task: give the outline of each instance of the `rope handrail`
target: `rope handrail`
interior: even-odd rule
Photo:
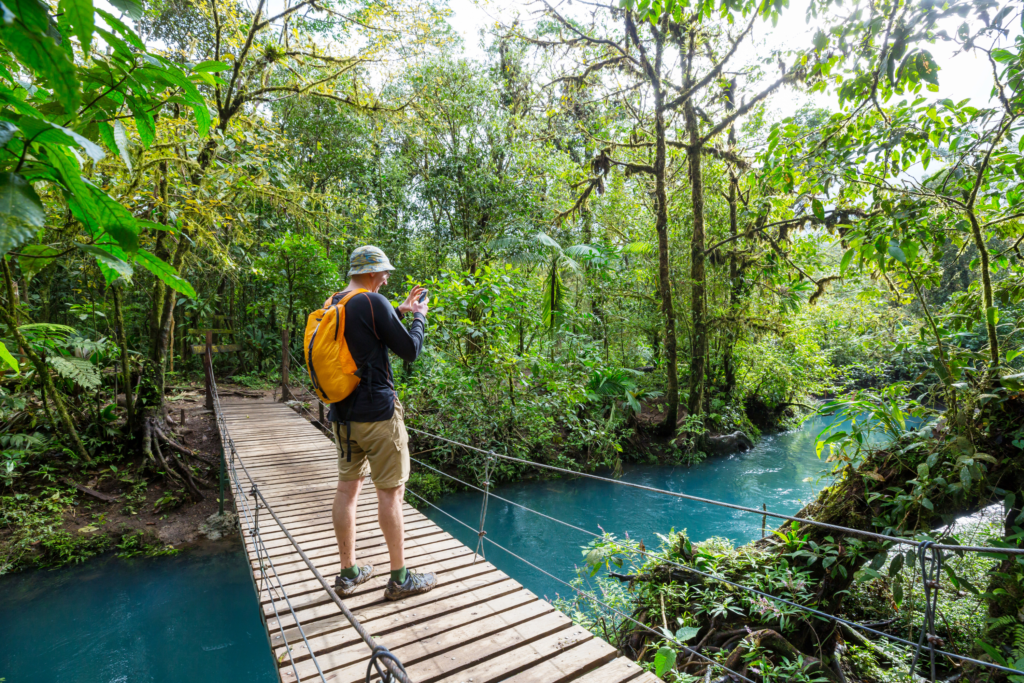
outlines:
[[[380,652],[387,652],[387,648],[378,645],[329,584],[274,511],[242,461],[237,458],[237,450],[229,432],[220,403],[216,383],[210,371],[210,384],[215,413],[222,439],[222,443],[226,443],[232,455],[231,470],[237,486],[241,487],[235,467],[236,459],[252,488],[252,494],[271,516],[307,566],[335,604],[342,612],[353,628],[371,651],[370,668],[366,674],[368,683],[374,668],[384,683],[395,681],[399,683],[413,683],[398,658],[388,652],[388,656],[382,656]],[[307,647],[322,680],[326,683],[326,679],[321,671],[312,648],[306,640]],[[288,603],[295,621],[305,640],[300,621],[289,601]],[[287,652],[298,681],[298,672],[289,647]],[[286,631],[282,626],[282,637]]]
[[[1001,548],[993,546],[970,546],[939,544],[929,540],[921,541],[857,529],[745,506],[658,488],[567,469],[514,457],[492,451],[475,447],[407,426],[408,430],[434,439],[510,461],[571,475],[692,501],[754,514],[760,517],[766,516],[815,526],[851,535],[858,535],[882,541],[908,545],[919,549],[926,545],[930,548],[959,552],[980,552],[1013,555],[1024,555],[1024,548]]]
[[[788,605],[822,618],[876,635],[915,648],[914,666],[927,639],[930,654],[933,682],[935,679],[935,656],[940,655],[1007,673],[1021,675],[1024,671],[940,650],[937,646],[943,642],[934,632],[934,620],[938,594],[937,567],[941,567],[943,551],[1022,555],[1024,548],[1002,548],[990,546],[969,546],[940,544],[928,539],[920,541],[847,527],[690,495],[539,463],[472,446],[415,428],[406,426],[408,430],[424,436],[496,458],[567,474],[730,509],[811,525],[847,534],[873,538],[884,542],[908,545],[917,549],[926,588],[926,603],[921,635],[917,643],[748,587],[660,557],[657,558],[679,568]],[[483,493],[480,529],[477,530],[409,490],[411,494],[478,535],[480,548],[485,540],[551,578],[602,604],[599,599],[580,590],[516,554],[487,537],[483,528],[487,507],[487,499],[492,496],[502,501],[595,537],[600,537],[594,533],[496,495],[490,491],[489,464],[485,466],[485,488],[481,489],[413,458],[419,464]],[[327,407],[319,398],[302,387],[322,405]],[[677,643],[684,649],[692,652],[685,644]],[[639,624],[657,635],[661,635],[644,625]]]
[[[645,550],[637,549],[638,554],[660,561],[701,577],[716,581],[761,597],[782,603],[821,618],[841,624],[912,647],[920,647],[917,643],[813,608],[730,580],[674,561],[669,558]],[[431,466],[415,458],[411,459],[418,464],[476,491],[594,538],[603,538],[602,535],[564,521],[482,489]],[[993,668],[1009,673],[1024,674],[1022,671],[976,660],[962,655],[935,649],[934,654],[946,656],[966,662]],[[415,492],[409,492],[423,500]],[[465,522],[458,521],[469,528]],[[934,600],[931,611],[934,612]],[[431,504],[435,509],[441,509]]]
[[[748,683],[754,683],[754,681],[700,653],[667,633],[660,633],[643,623],[609,605],[593,594],[585,591],[554,575],[496,542],[488,537],[483,535],[482,539],[559,583],[609,609],[643,629],[653,634],[670,640],[684,651],[701,659],[708,662],[710,666],[718,667],[728,674]],[[473,527],[442,509],[431,503],[412,490],[405,489],[424,503],[475,533],[478,531]]]

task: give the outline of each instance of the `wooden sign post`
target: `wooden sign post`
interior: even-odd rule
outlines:
[[[206,394],[206,408],[212,410],[214,409],[212,390],[213,371],[212,364],[213,345],[212,342],[213,334],[212,330],[206,330],[206,336],[203,363]]]
[[[282,350],[281,377],[282,401],[292,400],[294,398],[288,386],[289,381],[290,359],[290,336],[288,328],[284,326],[281,331]]]

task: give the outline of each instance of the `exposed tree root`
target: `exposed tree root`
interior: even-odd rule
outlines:
[[[212,484],[204,479],[193,476],[190,465],[172,454],[171,450],[190,456],[191,452],[167,436],[154,418],[150,417],[143,421],[143,452],[147,457],[160,465],[165,476],[176,484],[185,488],[194,501],[199,502],[205,499],[196,483],[197,478],[206,488],[213,489]],[[169,447],[169,455],[165,457],[161,447],[161,442]]]

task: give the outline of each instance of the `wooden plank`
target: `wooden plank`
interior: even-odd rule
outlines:
[[[356,544],[358,561],[376,565],[376,575],[343,600],[380,643],[388,646],[404,663],[415,683],[484,683],[501,680],[517,683],[567,683],[571,681],[618,683],[650,681],[640,667],[617,656],[612,647],[594,637],[451,536],[413,506],[403,502],[406,565],[414,570],[435,572],[439,581],[434,591],[395,602],[383,599],[391,558],[377,519],[377,494],[368,480],[356,502]],[[280,520],[324,577],[331,581],[339,566],[332,514],[337,478],[337,453],[333,440],[288,406],[270,401],[241,400],[226,401],[222,407],[238,458]],[[259,518],[262,546],[257,554],[247,534],[246,552],[257,581],[260,606],[283,683],[294,681],[293,660],[303,680],[318,678],[312,656],[333,683],[364,683],[369,651],[274,519],[264,511]],[[279,589],[272,592],[260,581],[263,564],[270,573],[269,560],[289,599],[285,600]],[[257,512],[248,496],[235,501],[239,513],[247,503],[251,515]],[[297,618],[314,652],[310,654],[296,627]],[[243,534],[253,519],[242,515]],[[251,488],[238,466],[244,489]]]
[[[623,683],[627,681],[634,681],[638,683],[652,681],[657,683],[660,679],[646,672],[634,662],[625,657],[620,657],[583,677],[579,681],[587,683]]]
[[[598,638],[594,638],[581,645],[567,649],[559,654],[508,679],[504,679],[505,683],[564,683],[575,680],[615,659],[617,652],[613,647]]]
[[[490,603],[459,607],[457,600],[450,602],[455,609],[424,620],[422,615],[406,619],[399,617],[390,629],[379,631],[379,637],[386,638],[391,650],[414,647],[418,641],[427,641],[425,648],[428,657],[436,657],[464,643],[468,632],[482,638],[551,613],[553,608],[526,591],[518,591],[494,598]],[[354,630],[345,646],[333,649],[321,649],[316,641],[311,641],[319,664],[325,673],[362,666],[365,675],[366,648],[362,641],[352,642]],[[315,675],[315,667],[308,655],[298,672],[304,679],[307,674]],[[415,662],[411,650],[400,656],[408,657],[407,665]],[[344,670],[333,680],[344,679]],[[445,607],[438,604],[435,609],[441,610]]]
[[[241,351],[243,348],[241,344],[228,344],[226,345],[211,345],[211,351],[215,354]],[[190,346],[194,355],[205,355],[206,349],[205,344],[194,344]]]
[[[232,329],[222,328],[204,328],[200,329],[194,328],[189,328],[186,332],[190,335],[204,335],[208,332],[216,334],[233,334]]]

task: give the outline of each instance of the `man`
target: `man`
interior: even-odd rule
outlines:
[[[363,289],[370,291],[354,296],[345,306],[345,338],[362,379],[350,397],[331,405],[329,416],[339,455],[339,481],[332,512],[342,569],[334,584],[338,595],[348,595],[374,575],[372,565],[357,566],[355,556],[356,508],[364,477],[370,474],[376,488],[378,504],[378,520],[389,550],[391,574],[383,597],[394,600],[429,591],[436,585],[435,574],[410,572],[405,566],[403,501],[406,482],[410,471],[410,458],[403,408],[396,395],[389,359],[389,349],[406,361],[415,361],[422,348],[428,304],[418,299],[427,291],[416,285],[397,311],[379,291],[387,282],[393,267],[382,250],[373,246],[364,246],[353,251],[350,258],[349,283],[343,293],[329,297],[325,307],[348,292]],[[410,311],[414,319],[407,330],[399,318]]]

